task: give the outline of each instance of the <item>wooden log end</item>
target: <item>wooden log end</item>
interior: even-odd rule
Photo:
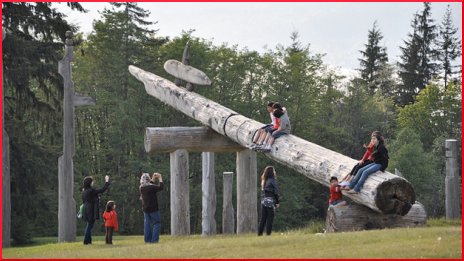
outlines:
[[[404,179],[400,178],[395,178],[380,184],[377,189],[377,194],[375,197],[375,202],[377,207],[381,210],[383,214],[397,214],[403,216],[407,214],[415,202],[415,194],[414,190],[412,186],[409,182]]]
[[[376,229],[409,227],[420,227],[426,225],[427,215],[422,204],[417,202],[411,206],[410,210],[406,215],[402,216],[394,214],[382,214],[372,210],[363,205],[353,204],[345,206],[331,206],[328,208],[326,222],[326,233],[356,231]]]

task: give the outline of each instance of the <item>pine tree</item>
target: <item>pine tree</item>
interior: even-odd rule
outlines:
[[[380,47],[380,41],[384,38],[377,26],[377,22],[374,22],[373,27],[368,33],[368,42],[365,46],[365,50],[359,50],[363,58],[359,59],[361,68],[359,70],[361,73],[361,78],[366,81],[368,88],[372,94],[379,86],[379,76],[380,72],[385,65],[388,61],[388,57],[386,51],[386,47]]]
[[[77,113],[77,121],[80,128],[86,128],[78,136],[77,148],[87,157],[78,156],[75,166],[87,171],[94,170],[92,174],[97,180],[107,174],[111,175],[113,182],[112,191],[103,195],[102,202],[111,197],[118,202],[120,207],[120,228],[125,233],[138,233],[135,229],[140,228],[139,219],[135,218],[136,210],[139,205],[137,188],[138,184],[137,176],[142,171],[152,171],[147,168],[149,155],[145,154],[142,138],[145,127],[155,125],[150,124],[162,114],[140,84],[128,71],[128,65],[134,65],[148,70],[154,66],[153,62],[154,58],[151,54],[163,41],[155,38],[155,30],[151,30],[148,26],[155,24],[145,20],[148,16],[148,12],[138,7],[136,3],[115,3],[111,9],[105,9],[102,13],[102,19],[95,22],[94,31],[89,37],[85,45],[85,56],[76,56],[76,62],[75,79],[76,85],[93,87],[98,102],[91,110]]]
[[[434,42],[437,35],[436,32],[436,26],[433,24],[434,20],[430,18],[431,12],[430,3],[424,3],[424,10],[420,14],[416,13],[413,19],[412,24],[413,33],[408,34],[409,39],[404,41],[405,47],[400,47],[402,52],[401,59],[403,61],[398,64],[400,69],[399,73],[402,83],[399,87],[398,94],[398,103],[403,106],[414,102],[415,97],[430,81],[436,74],[436,65],[433,60],[434,52],[432,45]]]
[[[52,8],[52,3],[3,3],[2,4],[3,26],[8,33],[3,43],[4,88],[5,100],[5,127],[10,137],[11,180],[12,224],[11,237],[17,243],[25,243],[31,239],[31,232],[35,232],[35,236],[56,234],[57,221],[56,217],[57,207],[57,158],[60,154],[61,148],[62,127],[61,122],[62,113],[61,109],[63,87],[62,78],[58,75],[57,64],[61,60],[64,47],[65,32],[77,30],[62,19],[66,16]],[[79,3],[68,4],[73,10],[84,11]]]
[[[420,75],[418,75],[418,68],[420,64],[420,56],[419,52],[420,46],[420,41],[418,33],[418,26],[417,13],[412,22],[413,33],[408,34],[409,39],[404,41],[404,47],[400,47],[402,54],[400,58],[402,62],[398,62],[399,69],[399,75],[402,81],[397,91],[397,103],[404,106],[405,105],[413,103],[415,95],[418,93],[421,82]]]
[[[462,55],[461,48],[462,48],[461,41],[456,35],[458,29],[453,26],[450,7],[449,4],[442,21],[442,23],[439,27],[439,34],[438,38],[436,42],[438,60],[440,61],[440,66],[442,71],[445,88],[446,89],[448,85],[449,79],[455,74],[459,72],[453,69],[460,66],[453,66],[453,62]]]
[[[419,74],[423,76],[422,86],[418,87],[421,89],[425,88],[425,87],[436,74],[436,68],[437,66],[433,59],[434,54],[433,45],[437,36],[436,30],[436,25],[434,25],[434,21],[431,17],[431,2],[424,2],[424,9],[418,17],[419,24],[418,31],[421,40],[420,45],[420,56],[421,60],[419,70]]]

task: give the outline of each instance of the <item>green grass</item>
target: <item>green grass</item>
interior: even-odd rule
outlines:
[[[387,229],[344,233],[323,234],[319,233],[315,234],[311,232],[311,225],[307,228],[284,232],[277,232],[268,237],[258,237],[254,234],[204,237],[197,235],[183,237],[161,236],[160,243],[156,244],[145,244],[142,236],[115,236],[113,240],[114,245],[104,245],[104,237],[93,237],[94,244],[85,246],[82,243],[82,237],[78,237],[79,242],[55,244],[49,241],[56,241],[56,238],[41,238],[36,241],[36,245],[3,249],[3,258],[364,258],[462,258],[462,229],[460,225],[452,224],[443,225],[442,221],[442,225],[417,228]]]
[[[443,218],[432,218],[434,219],[429,219],[427,220],[427,224],[429,227],[438,226],[461,226],[462,224],[462,220],[460,219],[451,220]]]

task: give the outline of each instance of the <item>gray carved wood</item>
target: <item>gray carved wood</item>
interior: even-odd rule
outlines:
[[[233,234],[235,231],[235,226],[234,209],[232,200],[233,198],[233,172],[223,172],[223,203],[222,220],[222,224],[223,234]]]
[[[73,197],[74,185],[73,158],[75,154],[75,145],[74,110],[76,106],[95,105],[93,98],[83,96],[75,93],[74,88],[74,84],[72,80],[72,74],[71,63],[74,57],[73,52],[73,35],[70,31],[66,32],[65,53],[63,58],[58,65],[58,72],[63,78],[64,83],[63,124],[63,155],[58,158],[58,180],[59,184],[58,193],[58,242],[73,242],[76,238],[76,203]]]
[[[250,144],[257,129],[263,126],[263,124],[243,116],[234,111],[204,97],[196,93],[178,87],[173,83],[152,73],[147,72],[134,66],[129,66],[130,73],[143,83],[148,94],[218,132],[245,147]],[[270,153],[264,154],[268,157],[293,169],[311,179],[329,188],[329,177],[334,176],[340,179],[348,173],[357,162],[356,160],[302,139],[293,135],[285,135],[276,140]],[[405,215],[415,201],[415,193],[410,183],[405,179],[388,172],[378,172],[370,175],[360,193],[356,195],[346,195],[351,199],[374,210],[385,214],[394,213]]]
[[[190,53],[189,42],[187,42],[185,46],[183,51],[182,62],[185,65],[189,65],[190,63]],[[194,89],[194,85],[190,83],[186,83],[186,89],[189,91],[193,91]],[[180,86],[181,84],[181,80],[177,78],[175,80],[175,84],[176,86]]]
[[[6,248],[10,246],[11,224],[11,183],[10,170],[9,147],[9,137],[7,131],[6,133],[4,118],[4,97],[3,68],[2,64],[2,128],[2,191],[2,247]],[[2,43],[6,36],[6,31],[2,28]]]
[[[145,147],[145,151],[149,153],[157,153],[172,152],[178,149],[185,149],[191,152],[202,152],[206,151],[211,152],[234,152],[246,149],[230,139],[223,136],[211,129],[206,127],[169,127],[153,128],[149,127],[146,128],[144,141]]]
[[[258,218],[257,203],[257,169],[256,152],[249,150],[244,150],[237,153],[237,157],[236,162],[237,172],[237,234],[244,233],[253,233],[257,232],[257,222]]]
[[[59,198],[58,203],[58,242],[73,242],[76,238],[76,204],[73,195],[73,164],[72,159],[74,155],[74,107],[73,103],[74,87],[71,72],[71,63],[73,60],[73,46],[72,33],[66,32],[65,54],[63,60],[59,61],[59,66],[58,70],[64,81],[64,100],[63,107],[64,115],[63,120],[64,124],[63,139],[63,155],[59,157],[58,164],[58,173],[59,189],[58,194]]]
[[[418,202],[415,203],[406,215],[402,216],[394,214],[382,214],[374,211],[364,206],[356,204],[352,204],[345,206],[331,206],[328,208],[326,220],[326,232],[342,232],[389,228],[408,227],[418,227],[426,225],[427,216],[423,205]]]
[[[215,152],[203,152],[202,155],[202,235],[204,236],[215,235],[217,230],[215,217],[216,211],[216,200],[215,177]]]
[[[170,153],[170,194],[171,226],[171,235],[175,236],[188,235],[190,234],[190,220],[189,187],[189,158],[187,150],[180,149]]]
[[[445,142],[446,166],[445,188],[446,196],[445,202],[446,208],[446,219],[461,219],[460,204],[461,200],[459,188],[461,183],[458,175],[457,154],[457,140],[451,139],[447,139]]]

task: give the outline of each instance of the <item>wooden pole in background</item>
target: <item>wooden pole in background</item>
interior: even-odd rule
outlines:
[[[11,228],[11,183],[10,170],[9,147],[9,137],[6,131],[5,127],[4,116],[4,96],[3,69],[2,65],[2,136],[2,200],[2,247],[6,248],[10,246]],[[6,36],[6,32],[3,28],[2,33],[2,43]]]
[[[235,232],[235,228],[234,209],[232,200],[233,198],[233,172],[223,172],[223,205],[222,220],[222,224],[223,234],[232,234]]]
[[[461,182],[458,175],[457,158],[457,141],[454,139],[448,139],[445,141],[446,161],[446,175],[445,180],[446,200],[446,219],[461,219],[460,210],[460,205],[461,199],[459,189]]]
[[[216,200],[215,177],[215,152],[202,152],[202,235],[205,236],[211,235],[215,235],[217,230],[216,225],[215,215],[216,211]]]

